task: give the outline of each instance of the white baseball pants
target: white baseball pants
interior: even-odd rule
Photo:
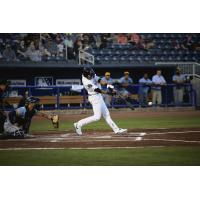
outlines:
[[[93,109],[94,115],[90,117],[85,118],[79,121],[78,124],[78,125],[82,127],[83,126],[90,123],[100,120],[102,116],[102,114],[104,118],[107,123],[112,129],[115,133],[119,130],[118,126],[114,123],[110,116],[109,110],[108,109],[103,99],[101,94],[97,94],[95,95],[89,96],[89,101],[91,104]]]

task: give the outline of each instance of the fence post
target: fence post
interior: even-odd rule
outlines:
[[[81,64],[82,60],[87,62],[88,64],[88,62],[92,64],[93,66],[95,64],[95,60],[94,56],[90,53],[87,52],[83,50],[79,50],[79,65],[83,64],[82,63]]]
[[[193,69],[191,70],[193,70],[192,74],[193,72],[192,76],[194,77],[195,73],[196,75],[195,68],[195,64],[193,64]]]
[[[197,107],[198,105],[197,106],[197,101],[196,90],[193,89],[192,91],[193,95],[193,106]]]
[[[192,85],[191,83],[190,86],[190,90],[189,97],[191,105],[194,106],[195,105],[194,92]]]
[[[168,107],[168,101],[167,96],[168,98],[168,93],[167,88],[168,90],[168,85],[166,85],[165,90],[165,99],[166,103],[165,101],[165,107]],[[169,85],[169,87],[170,87],[170,86]]]
[[[57,108],[59,111],[60,107],[60,89],[61,88],[57,87]]]
[[[28,96],[32,96],[31,87],[28,87]]]
[[[65,52],[66,56],[65,54],[66,57],[66,61],[68,61],[68,48],[66,44],[65,48]]]
[[[78,55],[79,65],[81,65],[81,55],[80,57],[81,51],[79,51]]]

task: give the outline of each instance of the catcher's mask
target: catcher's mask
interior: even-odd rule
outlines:
[[[94,70],[90,67],[84,67],[83,69],[83,73],[82,73],[84,77],[89,78],[87,79],[91,79],[94,78],[95,74]]]
[[[41,106],[40,103],[40,99],[36,97],[31,96],[27,98],[25,104],[27,106],[32,103],[33,105],[34,103],[34,108],[38,110],[39,110]]]

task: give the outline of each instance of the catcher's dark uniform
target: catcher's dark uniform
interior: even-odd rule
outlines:
[[[24,106],[24,107],[17,108],[16,110],[12,111],[8,114],[9,120],[11,124],[17,124],[18,127],[22,127],[22,129],[26,135],[27,134],[29,133],[29,130],[32,118],[38,111],[39,110],[34,109],[30,111],[28,108],[28,106]]]
[[[6,119],[6,116],[4,112],[3,105],[4,93],[5,92],[0,89],[0,133],[3,133],[4,131],[4,123]]]

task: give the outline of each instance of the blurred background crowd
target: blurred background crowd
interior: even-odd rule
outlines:
[[[25,61],[41,62],[42,61],[68,61],[77,62],[79,50],[83,50],[88,52],[95,56],[97,63],[102,63],[105,61],[109,62],[116,61],[145,61],[199,61],[200,59],[199,52],[200,54],[200,34],[178,34],[174,33],[172,34],[158,33],[154,34],[148,33],[125,33],[71,33],[47,33],[35,34],[31,33],[11,34],[5,33],[7,34],[0,34],[0,61],[14,62]]]

